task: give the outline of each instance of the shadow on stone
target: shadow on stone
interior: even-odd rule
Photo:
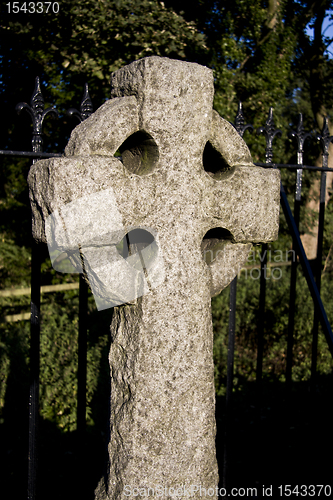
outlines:
[[[123,144],[118,148],[121,155],[124,166],[132,173],[139,175],[145,175],[153,171],[158,161],[159,157],[158,148],[155,141],[149,134],[144,131],[138,131],[127,138]]]

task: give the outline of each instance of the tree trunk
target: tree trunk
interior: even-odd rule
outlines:
[[[320,2],[315,2],[312,6],[312,18],[314,18],[314,39],[309,49],[310,56],[308,60],[310,72],[310,76],[309,80],[310,88],[311,104],[314,116],[319,130],[323,131],[324,118],[328,115],[324,100],[325,59],[324,53],[326,48],[322,36],[322,27],[330,2],[324,1]],[[309,228],[309,232],[305,234],[301,237],[308,259],[315,259],[317,255],[318,222],[313,227]],[[307,205],[310,210],[314,210],[319,213],[319,204],[320,180],[314,180],[313,185],[310,191],[310,200]],[[332,185],[333,177],[332,172],[327,173],[325,204],[327,204],[330,196],[329,191]],[[331,143],[329,150],[328,166],[333,169],[333,147]],[[328,120],[329,135],[333,135],[333,124]],[[316,166],[322,167],[322,154],[317,159]]]

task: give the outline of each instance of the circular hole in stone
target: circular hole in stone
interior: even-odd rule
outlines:
[[[212,177],[217,180],[224,178],[229,175],[234,171],[234,167],[229,166],[225,160],[220,152],[208,141],[205,146],[203,153],[203,166],[205,171]]]
[[[133,229],[126,234],[123,238],[116,246],[118,253],[125,259],[127,259],[131,266],[138,270],[144,270],[149,268],[154,261],[158,251],[158,247],[154,237],[149,231],[142,229]]]
[[[229,230],[219,227],[210,230],[206,233],[202,241],[201,246],[201,251],[203,258],[208,265],[215,260],[219,252],[223,251],[224,244],[226,240],[231,240],[233,239],[232,235]]]
[[[138,131],[127,138],[117,151],[115,155],[121,156],[121,160],[126,168],[131,172],[138,175],[145,175],[153,171],[158,161],[159,157],[158,148],[156,143],[150,135],[144,131]]]

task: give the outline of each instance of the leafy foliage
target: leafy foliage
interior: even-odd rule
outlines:
[[[290,266],[285,265],[286,261],[274,263],[273,259],[271,273],[267,273],[266,292],[265,325],[263,374],[267,382],[285,382],[289,308]],[[237,292],[235,361],[235,376],[234,383],[236,391],[245,391],[248,383],[256,380],[256,375],[258,327],[259,320],[258,315],[260,269],[254,269],[248,268],[240,273],[237,286]],[[298,269],[293,355],[293,382],[309,382],[311,371],[312,330],[314,315],[313,303],[304,278],[300,269]],[[229,293],[227,288],[217,297],[212,300],[212,307],[214,334],[214,349],[216,393],[221,396],[225,394],[229,309]],[[332,373],[333,361],[324,336],[320,334],[318,350],[319,354],[318,363],[318,373],[323,376]],[[322,297],[329,320],[333,323],[333,309],[330,299],[331,279],[329,273],[324,273],[322,285]],[[258,258],[256,264],[261,265]]]
[[[41,340],[41,416],[55,424],[65,431],[72,431],[76,429],[77,394],[78,339],[78,294],[74,292],[59,296],[53,295],[43,307],[43,316],[41,328],[42,333]],[[88,426],[94,424],[91,407],[92,399],[97,389],[98,379],[100,368],[102,351],[108,344],[107,325],[103,335],[96,337],[95,324],[93,330],[89,329],[88,333],[87,366],[86,418]],[[91,313],[94,308],[94,302],[91,297],[89,309]]]
[[[42,295],[41,313],[40,368],[40,413],[42,417],[55,424],[64,431],[72,431],[76,429],[78,352],[78,291],[70,291],[63,293]],[[2,323],[0,327],[0,374],[1,378],[0,407],[0,416],[10,404],[7,400],[9,394],[13,395],[11,386],[15,387],[22,384],[22,380],[26,380],[29,360],[29,345],[30,331],[29,322],[24,321],[19,323]],[[86,412],[87,424],[91,426],[95,424],[91,406],[98,389],[98,384],[105,384],[107,392],[108,374],[102,382],[98,375],[108,370],[106,351],[109,343],[108,328],[110,320],[110,311],[103,314],[97,314],[92,296],[89,298],[89,318],[87,356],[87,390],[86,395],[87,405]],[[7,300],[2,299],[3,312],[8,302],[13,307],[13,299]],[[18,301],[23,307],[27,307],[27,298],[22,298]],[[94,415],[99,420],[98,411],[98,400]],[[26,396],[22,395],[22,400],[26,402]],[[105,368],[100,368],[103,363]]]
[[[73,104],[73,100],[78,98],[85,82],[89,82],[93,102],[99,106],[109,95],[109,77],[112,72],[136,59],[151,55],[166,56],[178,59],[196,59],[196,53],[203,54],[207,51],[204,41],[204,35],[197,30],[193,22],[189,22],[156,0],[141,0],[134,2],[127,0],[74,1],[64,0],[57,16],[28,14],[4,15],[1,22],[2,54],[1,62],[2,98],[6,105],[15,106],[20,92],[23,96],[22,81],[33,81],[37,74],[46,87],[45,98],[47,103],[56,103],[61,114]],[[62,126],[62,134],[57,134],[57,138],[64,137]]]

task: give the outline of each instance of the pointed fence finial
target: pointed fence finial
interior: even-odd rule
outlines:
[[[88,87],[88,85],[89,84],[85,83],[83,96],[81,101],[80,110],[80,111],[75,108],[69,108],[66,113],[69,116],[74,116],[78,118],[80,122],[81,122],[88,118],[93,112],[93,106],[92,101],[89,94]]]
[[[303,160],[304,146],[305,140],[312,137],[312,133],[311,132],[307,133],[305,132],[303,124],[303,117],[302,113],[299,113],[299,119],[296,131],[291,131],[287,134],[290,139],[292,138],[296,138],[297,140],[298,147],[297,152],[297,162],[299,165],[303,164]]]
[[[305,133],[303,123],[303,117],[302,113],[299,113],[299,119],[296,131],[290,131],[288,134],[289,139],[296,138],[298,146],[297,153],[297,165],[303,165],[303,161],[304,145],[305,140],[312,137],[312,133]],[[300,202],[301,198],[302,180],[302,170],[300,167],[297,171],[296,184],[295,199]],[[295,213],[295,219],[297,219],[297,228],[299,224],[299,213],[297,213],[297,217]]]
[[[323,129],[322,130],[321,135],[317,135],[317,139],[321,141],[322,147],[323,156],[327,156],[328,158],[329,151],[328,151],[330,143],[333,141],[333,136],[330,136],[330,133],[328,125],[328,118],[324,117]]]
[[[266,121],[265,127],[259,127],[256,134],[264,134],[266,139],[266,150],[265,155],[266,163],[272,163],[273,154],[273,150],[272,145],[275,136],[280,135],[281,137],[282,133],[281,130],[275,128],[275,125],[273,115],[273,109],[274,108],[270,107],[268,117]]]
[[[33,126],[32,147],[32,152],[42,152],[43,148],[42,128],[43,122],[45,117],[49,114],[54,117],[58,117],[58,111],[54,108],[49,108],[44,111],[44,100],[43,96],[41,92],[40,84],[40,80],[38,75],[35,80],[35,87],[31,98],[30,105],[24,102],[18,103],[16,106],[16,110],[19,115],[23,108],[27,110],[31,117]]]
[[[34,109],[36,114],[42,114],[44,109],[44,100],[43,96],[41,92],[40,84],[40,80],[38,76],[37,76],[35,80],[35,86],[33,94],[31,100],[30,105],[32,109]]]
[[[244,121],[243,106],[241,101],[239,101],[237,114],[235,118],[235,122],[233,125],[236,130],[241,137],[243,137],[243,135],[247,129],[249,129],[253,130],[253,126],[249,124],[245,125],[244,126]]]
[[[295,138],[297,139],[298,147],[298,151],[296,152],[303,154],[304,150],[304,143],[306,139],[312,137],[312,133],[305,133],[304,127],[303,124],[303,117],[302,113],[299,113],[299,121],[297,126],[296,131],[290,131],[288,135],[290,139],[291,138]]]

